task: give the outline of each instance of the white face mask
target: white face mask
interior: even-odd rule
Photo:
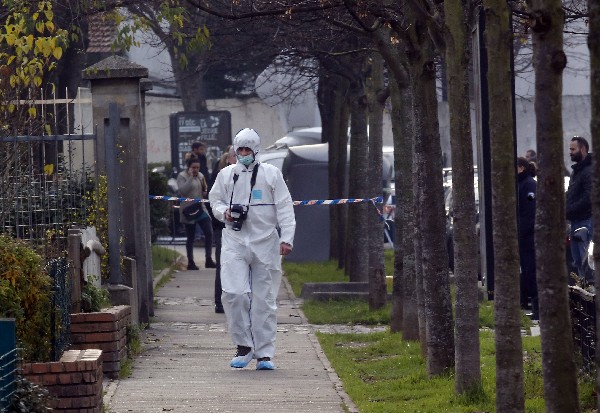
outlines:
[[[242,164],[246,166],[250,165],[254,160],[254,155],[252,154],[247,155],[243,156],[238,154],[237,157],[238,161]]]

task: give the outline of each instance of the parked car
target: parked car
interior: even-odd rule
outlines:
[[[274,144],[267,147],[266,150],[280,149],[304,145],[317,144],[322,142],[321,138],[322,128],[320,127],[312,127],[310,128],[304,128],[289,132],[283,137],[277,140]]]
[[[446,215],[446,241],[448,252],[449,267],[451,271],[454,271],[454,249],[453,226],[452,195],[452,168],[443,168],[444,188],[444,200]],[[476,217],[475,215],[477,237],[479,238],[480,231],[479,214],[479,191],[477,170],[475,166],[474,175],[474,184],[473,184],[475,199]],[[479,242],[478,245],[478,254],[480,253],[479,248]],[[481,274],[480,269],[478,274]]]
[[[288,154],[288,148],[282,148],[280,149],[266,149],[260,152],[258,156],[259,162],[267,163],[275,166],[282,171],[284,160]]]

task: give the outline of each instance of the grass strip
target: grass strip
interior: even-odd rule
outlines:
[[[333,367],[343,382],[346,391],[362,413],[382,413],[386,412],[411,413],[475,413],[495,411],[495,355],[494,332],[484,329],[480,332],[481,354],[482,388],[468,395],[458,396],[454,394],[454,380],[451,372],[447,375],[429,378],[427,374],[425,361],[421,356],[418,343],[402,341],[401,334],[382,332],[364,334],[334,334],[316,333],[321,345]],[[524,361],[524,379],[526,399],[526,413],[545,413],[541,359],[541,345],[539,337],[523,337]],[[594,386],[592,378],[583,378],[579,385],[582,410],[588,412],[595,411],[593,398]]]

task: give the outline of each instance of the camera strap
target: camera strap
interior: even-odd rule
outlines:
[[[248,208],[249,210],[250,202],[251,200],[253,187],[255,186],[256,180],[257,175],[260,163],[256,163],[252,172],[251,181],[250,180],[251,185],[249,198],[248,201]],[[233,180],[233,186],[231,194],[229,207],[231,210],[233,196],[235,187],[235,185],[239,177],[238,173],[234,173]]]

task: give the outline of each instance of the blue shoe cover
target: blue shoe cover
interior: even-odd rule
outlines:
[[[262,360],[264,361],[259,361],[257,364],[256,370],[275,370],[275,366],[272,361],[266,360]]]
[[[230,363],[230,366],[234,368],[243,368],[247,366],[253,358],[253,353],[251,350],[247,355],[243,356],[237,356],[232,359]]]

